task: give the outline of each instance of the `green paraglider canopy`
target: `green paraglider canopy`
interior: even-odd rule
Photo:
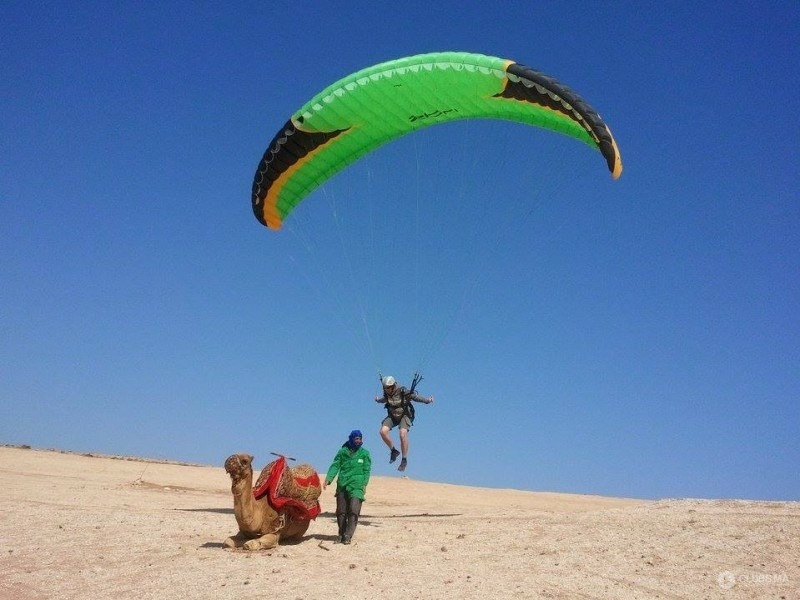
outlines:
[[[271,229],[280,229],[283,221],[306,196],[340,170],[386,142],[427,126],[462,119],[485,118],[515,121],[556,131],[577,139],[597,149],[605,159],[613,177],[618,178],[622,171],[621,157],[612,134],[595,110],[573,91],[543,73],[505,59],[463,52],[444,52],[418,55],[390,61],[358,71],[332,84],[302,106],[275,135],[257,168],[252,189],[252,204],[256,218]]]

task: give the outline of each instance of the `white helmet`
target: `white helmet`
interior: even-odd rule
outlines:
[[[391,376],[387,376],[383,378],[382,382],[382,386],[385,388],[394,386],[396,383],[395,377]]]

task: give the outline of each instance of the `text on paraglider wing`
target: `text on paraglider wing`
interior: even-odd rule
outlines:
[[[457,113],[459,109],[453,108],[447,108],[449,109],[438,110],[431,112],[427,112],[417,115],[411,115],[408,120],[412,123],[421,120],[426,119],[439,118],[448,115],[452,113]]]

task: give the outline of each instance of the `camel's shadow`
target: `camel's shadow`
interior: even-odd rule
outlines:
[[[298,539],[293,539],[280,542],[280,546],[292,546],[315,540],[319,542],[331,542],[335,543],[339,541],[339,535],[311,534]],[[205,542],[198,547],[201,549],[225,549],[225,545],[221,542]]]
[[[173,510],[185,512],[205,512],[221,514],[235,514],[234,508],[177,508]]]
[[[366,517],[362,516],[359,520],[359,526],[376,527],[382,527],[380,520],[385,519],[412,518],[445,518],[461,516],[463,513],[415,513],[411,514],[404,514],[386,515],[378,517]],[[330,534],[313,533],[309,535],[305,535],[298,539],[285,540],[280,543],[281,546],[294,546],[308,541],[315,540],[319,542],[326,542],[337,543],[339,540],[339,535]],[[175,509],[191,512],[210,512],[224,514],[234,514],[233,509],[208,508],[209,509]],[[199,547],[202,548],[225,548],[224,544],[220,542],[206,542]],[[335,512],[323,512],[318,515],[319,518],[332,520],[335,524],[336,516]]]

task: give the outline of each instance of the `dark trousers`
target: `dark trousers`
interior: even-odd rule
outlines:
[[[340,539],[349,541],[353,536],[360,514],[362,502],[359,498],[350,496],[343,490],[337,490],[336,497],[336,512],[339,535]]]

